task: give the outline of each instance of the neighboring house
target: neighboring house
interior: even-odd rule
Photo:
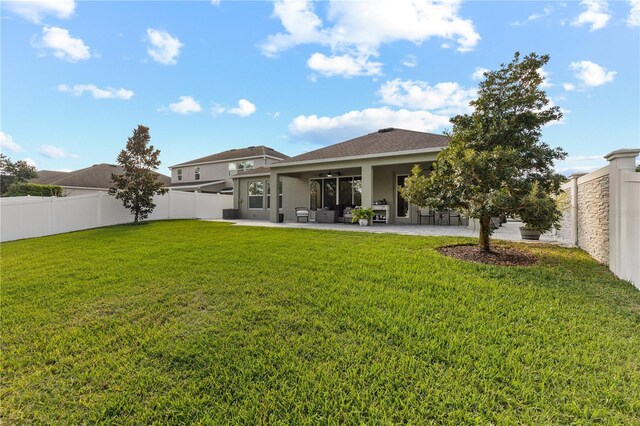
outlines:
[[[274,162],[290,158],[288,156],[266,146],[252,146],[247,148],[233,149],[203,157],[169,167],[171,171],[171,181],[170,188],[176,190],[195,192],[233,193],[233,176],[237,173],[270,165]]]
[[[123,171],[122,166],[103,163],[75,171],[66,172],[43,170],[38,172],[38,177],[29,182],[50,185],[57,185],[63,187],[65,196],[71,196],[89,194],[99,192],[107,192],[112,185],[111,174],[121,174]],[[170,182],[170,177],[157,173],[158,178],[166,187]]]
[[[275,221],[296,221],[295,207],[305,207],[311,209],[311,219],[315,220],[316,211],[323,208],[342,212],[345,207],[361,206],[373,207],[378,218],[388,223],[418,223],[417,208],[408,204],[398,193],[397,187],[403,184],[415,164],[419,164],[425,171],[429,170],[437,155],[449,143],[446,136],[400,129],[388,128],[350,140],[306,153],[263,167],[237,173],[234,177],[234,208],[238,209],[240,218],[251,218]],[[277,203],[279,209],[270,208]],[[277,185],[278,191],[272,191]]]

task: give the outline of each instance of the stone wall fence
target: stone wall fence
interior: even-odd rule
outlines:
[[[561,228],[557,232],[558,239],[566,243],[580,247],[601,263],[605,264],[619,277],[630,281],[640,289],[640,173],[635,171],[635,159],[640,153],[640,149],[620,149],[606,155],[605,159],[609,161],[609,165],[588,174],[575,174],[571,176],[570,181],[561,187],[570,195],[570,209],[564,212]]]

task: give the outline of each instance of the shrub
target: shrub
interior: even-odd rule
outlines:
[[[562,214],[558,204],[563,199],[557,200],[540,190],[537,182],[535,182],[531,190],[527,196],[523,198],[521,206],[518,212],[518,215],[524,224],[524,227],[531,230],[536,230],[542,233],[549,231],[555,227],[559,227]]]
[[[24,182],[19,182],[11,185],[3,196],[11,197],[22,196],[35,196],[52,197],[50,196],[59,197],[63,196],[63,188],[56,185],[46,185]]]

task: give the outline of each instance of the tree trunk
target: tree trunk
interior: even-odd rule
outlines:
[[[491,252],[490,245],[490,224],[491,218],[488,216],[482,215],[479,220],[480,224],[479,241],[479,248],[486,252]]]
[[[138,224],[138,221],[139,213],[140,212],[136,211],[134,217],[134,224]]]

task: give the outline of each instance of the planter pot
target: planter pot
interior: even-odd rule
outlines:
[[[362,226],[369,226],[369,220],[367,219],[359,219],[358,221],[361,227]]]
[[[539,240],[540,238],[541,232],[536,230],[529,229],[525,227],[520,227],[521,238],[527,240]]]

